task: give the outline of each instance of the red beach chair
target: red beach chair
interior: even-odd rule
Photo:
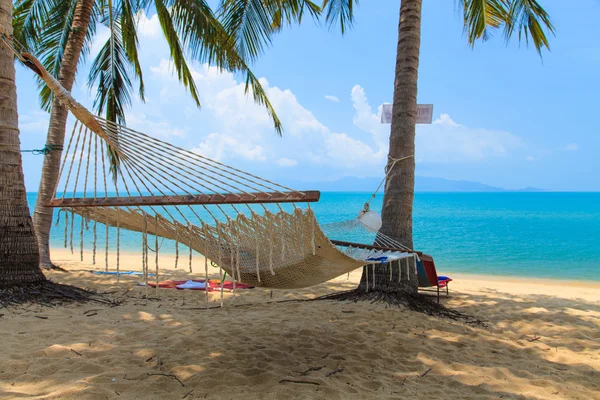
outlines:
[[[419,261],[417,261],[417,268],[419,284],[419,288],[424,288],[435,287],[437,294],[437,301],[439,304],[440,296],[440,289],[446,289],[446,295],[449,294],[448,284],[453,280],[446,276],[438,276],[433,259],[430,255],[422,254]]]

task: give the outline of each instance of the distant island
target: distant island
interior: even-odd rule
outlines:
[[[479,182],[460,180],[452,180],[441,178],[417,176],[415,180],[415,191],[418,192],[520,192],[542,192],[546,190],[530,187],[514,190],[510,190],[498,187],[487,185]],[[313,189],[316,190],[338,192],[370,192],[375,190],[381,182],[381,178],[367,178],[345,177],[334,181],[308,182],[288,182],[289,186],[303,190]],[[379,191],[384,191],[382,187]]]

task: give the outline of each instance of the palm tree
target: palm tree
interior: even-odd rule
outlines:
[[[39,267],[39,257],[32,223],[26,198],[19,139],[17,104],[15,80],[14,56],[6,45],[0,43],[0,288],[44,281],[45,279]],[[0,32],[11,33],[12,0],[0,0]]]
[[[14,22],[15,34],[20,41],[39,51],[42,43],[49,44],[54,48],[42,50],[45,67],[55,75],[63,87],[70,91],[74,84],[77,67],[86,40],[96,0],[81,0],[74,2],[59,2],[55,3],[30,1],[17,2]],[[38,246],[40,254],[40,265],[46,269],[52,266],[49,251],[49,233],[54,210],[43,206],[50,199],[56,186],[62,151],[55,150],[49,152],[45,157],[34,216],[34,224],[36,229]],[[58,100],[54,99],[47,87],[40,84],[42,104],[45,109],[51,111],[47,142],[52,146],[62,146],[64,142],[68,111]]]
[[[246,63],[253,53],[239,50],[204,0],[114,0],[81,0],[17,0],[14,23],[16,38],[40,56],[44,65],[67,90],[71,90],[76,76],[78,65],[88,51],[98,24],[103,24],[109,28],[110,36],[93,62],[88,80],[90,86],[97,85],[97,93],[94,106],[99,113],[105,113],[108,120],[125,123],[125,108],[130,105],[134,78],[139,82],[139,97],[144,100],[144,87],[141,67],[138,58],[138,41],[136,33],[137,16],[143,10],[155,10],[170,49],[171,57],[179,79],[187,88],[198,106],[200,105],[197,89],[184,55],[189,55],[195,60],[212,63],[221,68],[244,73],[246,78],[246,90],[251,90],[255,101],[264,105],[271,116],[277,133],[281,134],[282,126],[257,78],[253,75]],[[53,150],[45,157],[34,217],[42,268],[52,268],[49,241],[53,210],[44,206],[52,196],[57,183],[61,154],[61,150]],[[67,116],[67,109],[52,97],[51,92],[40,82],[40,97],[43,108],[51,111],[47,142],[53,148],[61,148],[64,142]],[[287,4],[274,1],[265,15],[272,30],[286,22],[300,21],[305,8],[314,16],[320,9],[308,0],[294,0]]]
[[[388,168],[392,167],[394,160],[415,155],[415,129],[417,98],[417,86],[420,48],[422,0],[401,0],[393,101],[393,111],[390,138]],[[550,49],[546,32],[554,33],[554,28],[549,16],[536,0],[457,0],[463,12],[464,28],[468,42],[472,46],[480,39],[484,41],[488,39],[491,31],[501,29],[507,42],[515,34],[527,43],[531,41],[540,55],[544,47]],[[381,232],[413,249],[412,220],[414,194],[415,158],[409,158],[397,164],[390,172],[387,178],[383,203]],[[388,269],[384,266],[375,269],[375,277],[370,279],[371,287],[382,292],[405,292],[416,294],[418,286],[417,278],[413,268],[409,268],[409,274],[398,283],[397,274],[391,282]],[[332,24],[341,23],[342,27],[352,22],[354,0],[325,0],[325,6],[329,6],[326,19]],[[367,275],[364,270],[358,293],[363,293],[367,280]]]

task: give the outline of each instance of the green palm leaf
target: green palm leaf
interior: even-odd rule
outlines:
[[[200,62],[204,62],[216,65],[222,67],[228,63],[230,53],[235,51],[233,42],[217,19],[209,5],[204,0],[171,0],[168,4],[171,10],[173,25],[185,47],[186,52],[193,59]]]
[[[352,26],[355,2],[358,6],[358,0],[324,0],[322,8],[325,9],[326,21],[331,28],[335,28],[339,22],[341,33],[345,33]]]
[[[123,46],[128,59],[133,66],[135,75],[139,83],[138,93],[142,101],[145,101],[145,92],[141,65],[139,61],[138,48],[139,42],[136,29],[137,27],[137,23],[135,15],[140,6],[139,2],[128,0],[122,0],[121,5],[121,25]]]
[[[279,31],[284,24],[300,23],[306,9],[314,18],[320,14],[321,8],[310,0],[222,0],[219,10],[219,17],[226,31],[234,40],[240,57],[248,62],[253,61],[271,44],[273,34]]]
[[[47,15],[31,14],[29,18],[20,16],[25,14],[27,3],[22,4],[23,8],[16,10],[20,13],[16,20],[15,37],[24,43],[30,51],[37,55],[44,66],[55,78],[59,77],[60,68],[72,24],[76,0],[47,2]],[[53,97],[52,93],[42,81],[38,80],[40,91],[40,100],[42,109],[49,111],[51,107]],[[32,29],[36,30],[35,34],[30,33]],[[39,20],[34,20],[34,16],[38,16]]]
[[[210,63],[215,65],[219,68],[244,74],[246,83],[246,92],[252,91],[253,98],[259,104],[264,105],[272,120],[277,133],[281,135],[283,129],[281,122],[271,104],[263,87],[251,71],[243,57],[239,54],[236,42],[217,19],[208,5],[202,0],[172,0],[163,4],[171,8],[167,19],[167,11],[166,6],[163,11],[168,30],[164,31],[167,38],[173,36],[170,43],[173,60],[181,62],[180,67],[175,66],[182,81],[181,76],[185,78],[184,71],[189,71],[180,47],[185,46],[185,52],[193,57],[197,61]],[[175,40],[178,33],[179,40]],[[191,75],[189,81],[193,83]]]
[[[55,8],[56,4],[56,0],[19,0],[14,3],[13,18],[13,34],[18,41],[31,48],[35,45],[39,38],[44,25],[51,10]]]
[[[123,124],[125,123],[125,117],[124,108],[131,105],[131,95],[132,83],[127,70],[131,66],[120,35],[120,24],[115,24],[110,36],[102,47],[91,67],[88,79],[88,83],[91,87],[97,84],[98,88],[94,102],[94,107],[98,113],[106,112],[106,119]]]
[[[493,30],[502,29],[506,40],[510,40],[516,32],[520,41],[524,41],[528,44],[531,39],[540,55],[543,48],[549,49],[549,44],[546,32],[554,34],[555,30],[549,16],[536,0],[460,0],[459,4],[463,10],[464,29],[466,33],[469,44],[473,46],[478,39],[488,40]]]
[[[508,0],[461,0],[461,5],[463,9],[463,18],[464,30],[467,36],[468,41],[470,45],[474,45],[479,38],[486,42],[491,36],[491,30],[498,29],[505,24],[507,14],[508,4]]]
[[[262,0],[225,0],[222,5],[222,22],[227,30],[235,39],[240,56],[245,59],[252,60],[256,58],[259,54],[263,52],[265,46],[271,44],[271,37],[273,30],[273,17],[264,5]]]
[[[185,59],[182,46],[173,20],[167,6],[163,0],[155,0],[155,5],[159,21],[164,35],[170,49],[171,58],[179,79],[189,91],[196,104],[200,106],[200,102],[197,90],[193,77]]]
[[[248,69],[246,69],[246,84],[245,89],[247,93],[249,89],[252,89],[253,98],[255,102],[259,104],[264,105],[269,115],[273,121],[277,134],[281,137],[283,130],[283,126],[272,105],[267,95],[259,81],[253,73]]]
[[[539,54],[541,55],[541,51],[544,47],[549,49],[549,43],[545,32],[546,30],[553,34],[555,33],[555,29],[548,14],[539,4],[536,0],[512,0],[508,12],[508,16],[505,31],[505,36],[508,41],[516,31],[517,32],[519,41],[524,40],[527,44],[531,40]]]

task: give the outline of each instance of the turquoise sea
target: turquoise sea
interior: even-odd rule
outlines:
[[[445,274],[456,272],[478,274],[517,276],[580,280],[600,280],[600,193],[501,193],[417,193],[415,197],[414,214],[414,239],[416,248],[434,256],[439,271]],[[338,222],[354,218],[371,195],[365,193],[324,192],[321,197],[321,201],[312,205],[320,223]],[[121,250],[140,251],[140,235],[121,231]],[[52,247],[62,247],[64,243],[64,216],[58,226],[53,228],[51,242]],[[92,238],[91,229],[84,234],[84,247],[91,248]],[[372,204],[372,209],[380,210],[383,195],[379,195]],[[77,252],[79,248],[79,229],[75,229],[74,244]],[[36,194],[31,192],[28,196],[30,207],[34,207]],[[112,248],[117,233],[111,230],[109,244]],[[173,245],[165,243],[161,251],[173,251]],[[104,249],[103,235],[99,235],[98,249]]]

